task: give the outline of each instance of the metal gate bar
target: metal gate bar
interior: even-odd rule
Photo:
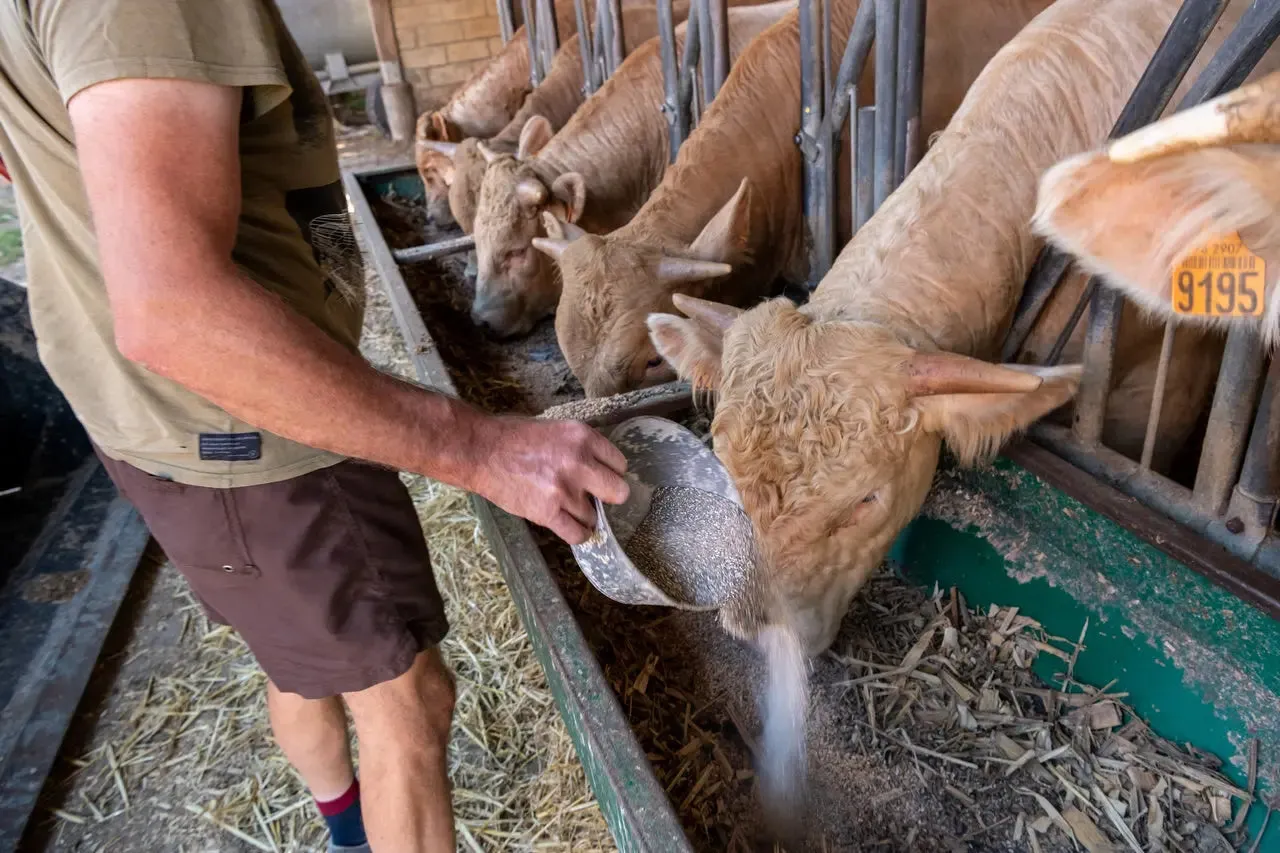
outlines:
[[[876,109],[874,175],[874,209],[878,210],[895,186],[895,133],[897,129],[896,121],[898,22],[899,0],[876,0],[875,41],[875,101]]]
[[[915,165],[920,155],[920,135],[926,14],[926,0],[902,0],[899,21],[897,88],[897,99],[900,108],[896,116],[897,128],[895,136],[894,183],[899,185]]]
[[[510,41],[514,35],[515,28],[514,21],[514,12],[511,4],[511,0],[496,0],[500,31],[500,34],[504,45]]]

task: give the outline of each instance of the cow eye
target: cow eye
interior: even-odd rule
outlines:
[[[649,360],[646,364],[646,369],[655,369],[663,365],[663,358],[659,356]]]
[[[876,501],[878,497],[877,493],[874,492],[869,494],[862,499],[860,503],[865,504],[872,503]]]

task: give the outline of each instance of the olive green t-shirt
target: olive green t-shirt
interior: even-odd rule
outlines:
[[[340,457],[292,442],[232,417],[211,402],[125,359],[118,351],[66,103],[82,89],[121,78],[179,78],[240,88],[243,93],[240,132],[242,204],[233,259],[247,277],[280,297],[333,338],[355,350],[363,315],[355,276],[337,274],[327,246],[351,246],[346,204],[341,187],[333,128],[323,91],[286,29],[273,0],[0,0],[0,154],[15,184],[29,275],[29,302],[41,360],[94,441],[105,453],[154,475],[193,485],[224,487],[259,484],[290,478],[340,461]]]

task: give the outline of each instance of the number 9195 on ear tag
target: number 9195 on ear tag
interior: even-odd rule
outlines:
[[[1174,313],[1179,315],[1205,317],[1262,317],[1265,306],[1266,262],[1246,246],[1236,232],[1213,240],[1186,254],[1173,268],[1171,283],[1171,302]]]

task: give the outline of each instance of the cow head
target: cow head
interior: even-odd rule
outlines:
[[[1173,316],[1174,267],[1187,252],[1223,235],[1238,233],[1247,247],[1267,261],[1263,331],[1270,340],[1280,339],[1280,311],[1274,286],[1280,274],[1280,75],[1280,71],[1252,84],[1138,130],[1112,143],[1105,151],[1076,156],[1053,167],[1042,177],[1034,228],[1143,307],[1163,317]]]
[[[579,173],[564,173],[547,185],[529,162],[551,138],[552,130],[545,119],[536,115],[525,124],[515,157],[488,153],[489,163],[482,180],[476,213],[475,232],[478,274],[472,319],[504,338],[529,332],[537,321],[555,311],[561,290],[551,261],[533,248],[533,240],[545,234],[541,214],[550,211],[562,221],[573,224],[581,217],[585,201],[585,181]]]
[[[448,189],[447,199],[451,215],[466,234],[473,234],[480,188],[488,163],[484,145],[476,138],[468,138],[458,144],[453,155],[450,173],[447,179]]]
[[[418,171],[425,188],[427,212],[432,221],[441,226],[448,226],[455,223],[449,209],[449,184],[452,180],[454,168],[453,159],[461,133],[441,112],[422,113],[417,122],[415,136],[415,158]]]
[[[665,251],[653,241],[625,237],[616,233],[605,237],[587,236],[571,242],[552,239],[535,241],[535,246],[558,262],[563,284],[561,307],[556,316],[557,339],[571,369],[590,397],[606,396],[675,379],[675,374],[650,341],[646,320],[652,312],[672,310],[675,294],[704,296],[739,263],[747,260],[746,244],[751,196],[749,183],[744,179],[735,193],[709,221],[693,243],[677,252]]]
[[[764,561],[776,586],[793,611],[808,652],[815,655],[829,647],[853,596],[883,559],[894,539],[924,503],[943,442],[966,464],[989,456],[1010,436],[1067,401],[1078,387],[1079,367],[1040,368],[996,365],[954,354],[913,350],[885,325],[851,321],[816,321],[785,299],[776,299],[746,311],[677,295],[675,304],[687,317],[655,313],[648,323],[656,349],[686,378],[719,394],[712,430],[715,451],[732,476],[755,527]],[[729,619],[725,628],[740,634],[745,628]]]

